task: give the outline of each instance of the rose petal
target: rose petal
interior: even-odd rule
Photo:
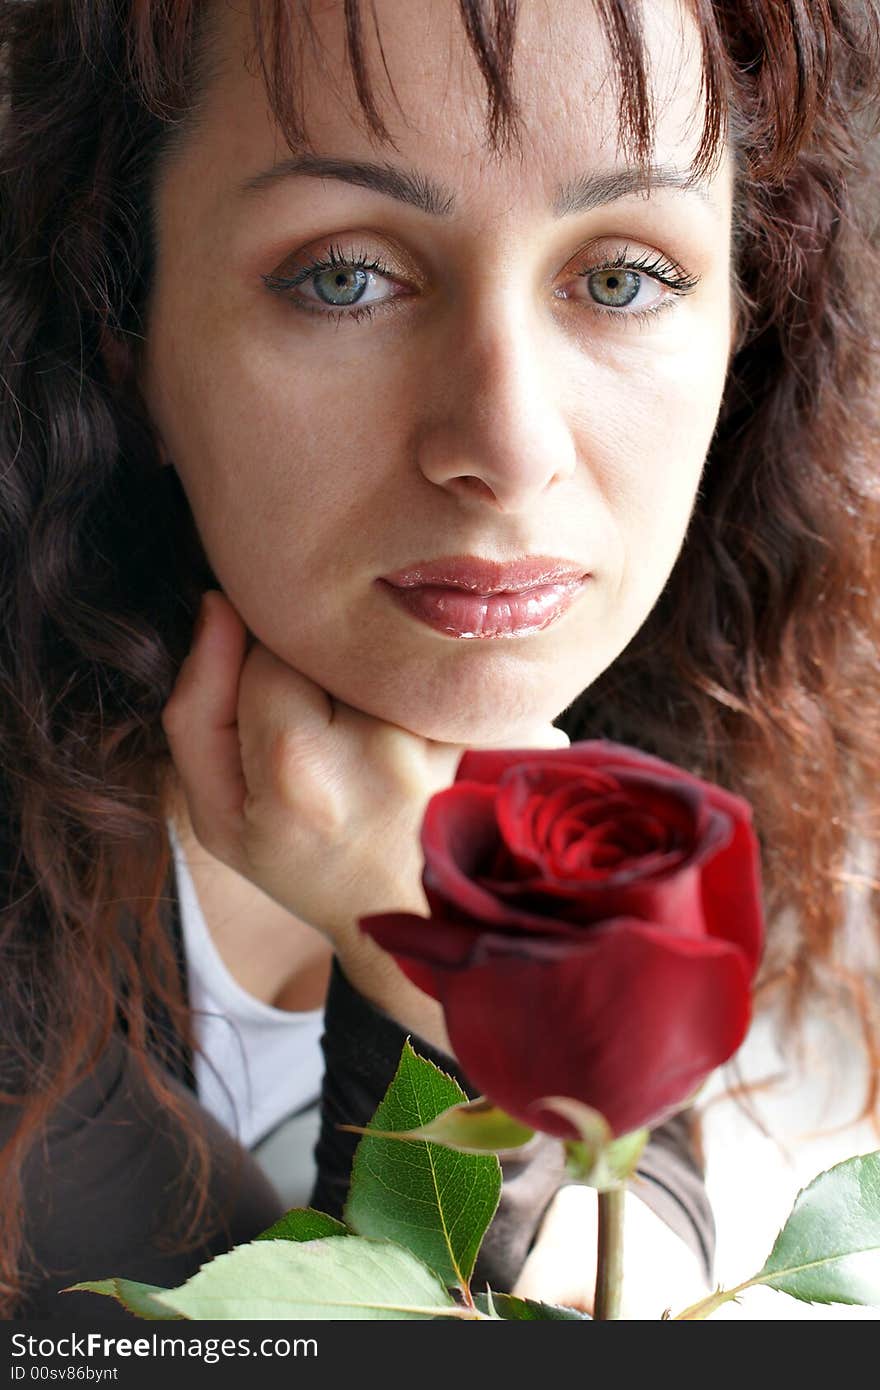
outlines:
[[[526,763],[539,756],[541,767],[567,766],[573,771],[581,768],[604,772],[613,777],[626,770],[652,776],[668,783],[696,788],[704,792],[713,808],[728,812],[736,822],[743,820],[751,823],[751,808],[745,799],[656,756],[610,740],[587,740],[573,742],[568,748],[540,750],[528,749],[502,749],[466,750],[457,766],[456,781],[497,784],[504,773],[513,766]]]
[[[760,854],[757,838],[749,823],[741,822],[734,827],[734,837],[728,853],[723,853],[708,861],[702,869],[702,887],[705,916],[711,932],[715,923],[721,923],[725,939],[734,942],[744,953],[753,974],[761,957],[764,934]]]
[[[472,918],[476,922],[510,926],[513,918],[524,929],[546,929],[546,924],[532,919],[529,914],[508,903],[501,903],[495,895],[480,886],[482,860],[491,859],[497,848],[498,833],[494,815],[495,795],[492,788],[457,783],[433,796],[427,806],[422,827],[421,840],[425,861],[422,882],[433,915]]]
[[[511,925],[514,916],[551,935],[561,922],[586,926],[612,918],[629,916],[662,925],[675,932],[684,930],[693,935],[707,934],[703,891],[700,881],[703,869],[679,865],[676,874],[659,882],[655,880],[609,887],[600,882],[592,884],[569,880],[563,883],[537,878],[510,884],[491,882],[483,884],[491,893],[495,901],[506,908],[497,919],[498,925]]]
[[[596,877],[604,886],[672,872],[698,854],[700,862],[729,838],[732,828],[722,815],[712,815],[705,790],[693,781],[678,783],[643,770],[622,770],[616,788],[613,778],[597,777],[560,763],[548,769],[543,750],[540,764],[513,764],[502,776],[498,785],[497,816],[502,839],[517,858],[517,879],[523,867],[534,862],[544,878],[575,877],[580,887]],[[628,847],[625,838],[638,827],[648,840],[652,814],[656,828],[656,846]],[[563,820],[567,850],[564,861],[551,853],[554,821]],[[576,814],[584,820],[580,841],[584,854],[576,853]],[[544,790],[543,804],[536,806],[535,791]]]
[[[581,801],[614,795],[615,787],[613,779],[595,774],[589,769],[574,775],[571,766],[545,766],[545,750],[532,751],[530,760],[522,765],[514,765],[500,778],[497,790],[497,820],[502,838],[512,853],[541,864],[540,845],[546,834],[545,820],[548,815],[561,814],[568,801],[575,796]]]
[[[384,913],[365,916],[359,919],[360,929],[394,957],[401,969],[422,990],[435,998],[440,998],[436,969],[460,968],[470,961],[482,931],[447,920],[438,926],[429,919],[406,913]]]
[[[575,1137],[562,1117],[532,1108],[552,1083],[553,1093],[571,1096],[601,1111],[617,1135],[656,1122],[684,1102],[708,1074],[732,1055],[746,1034],[750,1013],[749,971],[742,951],[717,940],[682,937],[642,922],[617,922],[577,945],[546,946],[540,954],[502,952],[495,942],[482,963],[462,971],[446,970],[436,979],[453,1049],[470,1081],[501,1107],[525,1123],[565,1137]]]

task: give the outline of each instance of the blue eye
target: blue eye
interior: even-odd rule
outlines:
[[[592,297],[598,303],[609,308],[624,308],[636,299],[642,287],[642,280],[638,273],[632,270],[623,268],[619,269],[610,269],[594,271],[587,276],[587,286]]]
[[[313,276],[311,283],[319,297],[327,304],[336,307],[349,305],[358,301],[363,295],[368,287],[370,278],[367,272],[359,267],[341,268],[336,266],[334,269],[321,272]]]
[[[330,246],[326,254],[296,271],[292,276],[265,275],[261,277],[269,290],[282,295],[298,310],[338,322],[368,319],[376,312],[394,308],[398,299],[408,297],[407,291],[383,292],[383,281],[399,285],[392,271],[379,260],[356,251],[345,252],[341,246]],[[584,283],[596,312],[613,317],[648,317],[695,288],[699,277],[688,275],[680,265],[659,253],[646,253],[632,258],[628,248],[613,259],[587,266],[576,273],[576,281]],[[557,298],[578,300],[578,296],[556,291]]]
[[[689,293],[699,284],[699,277],[690,275],[677,263],[658,253],[648,253],[633,257],[627,248],[612,260],[587,266],[579,272],[577,278],[584,282],[591,299],[600,311],[617,316],[643,317],[657,312],[678,297]]]
[[[378,308],[384,308],[400,296],[395,294],[376,297],[380,280],[393,279],[392,272],[378,259],[371,260],[359,253],[345,254],[340,247],[331,246],[324,257],[314,260],[291,276],[263,275],[262,279],[269,289],[285,295],[298,309],[338,320],[345,318],[357,320],[369,316]],[[309,295],[304,290],[312,290],[315,294]]]

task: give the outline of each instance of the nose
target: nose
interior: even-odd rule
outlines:
[[[527,314],[495,313],[491,325],[478,329],[457,327],[458,344],[446,344],[447,368],[425,402],[430,416],[421,420],[416,447],[417,464],[425,478],[467,502],[492,505],[504,513],[526,512],[545,492],[571,476],[576,465],[576,443],[565,417],[560,386],[565,375],[542,326]]]

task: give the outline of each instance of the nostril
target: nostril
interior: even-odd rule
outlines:
[[[456,480],[467,490],[471,491],[480,496],[487,496],[494,499],[495,494],[492,490],[483,480],[476,476],[472,475],[465,475]]]

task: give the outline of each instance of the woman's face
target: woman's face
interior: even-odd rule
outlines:
[[[156,187],[157,260],[140,382],[150,414],[186,491],[208,559],[224,591],[258,640],[339,700],[428,738],[473,744],[505,742],[558,714],[611,663],[638,630],[659,596],[682,544],[720,402],[731,336],[730,257],[731,176],[727,159],[709,182],[682,188],[701,130],[699,45],[688,11],[660,0],[644,7],[656,108],[655,180],[647,196],[617,142],[617,106],[606,43],[590,0],[521,5],[513,75],[522,113],[522,151],[492,157],[485,136],[485,90],[453,0],[377,0],[384,60],[400,105],[390,95],[372,25],[365,24],[366,57],[379,108],[398,150],[369,139],[345,63],[342,0],[312,6],[320,48],[302,50],[302,92],[311,153],[337,168],[267,178],[291,154],[269,112],[244,5],[217,0],[217,54],[201,117]],[[452,555],[506,562],[530,556],[558,557],[590,575],[554,622],[515,635],[463,636],[428,625],[402,606],[380,577]]]

